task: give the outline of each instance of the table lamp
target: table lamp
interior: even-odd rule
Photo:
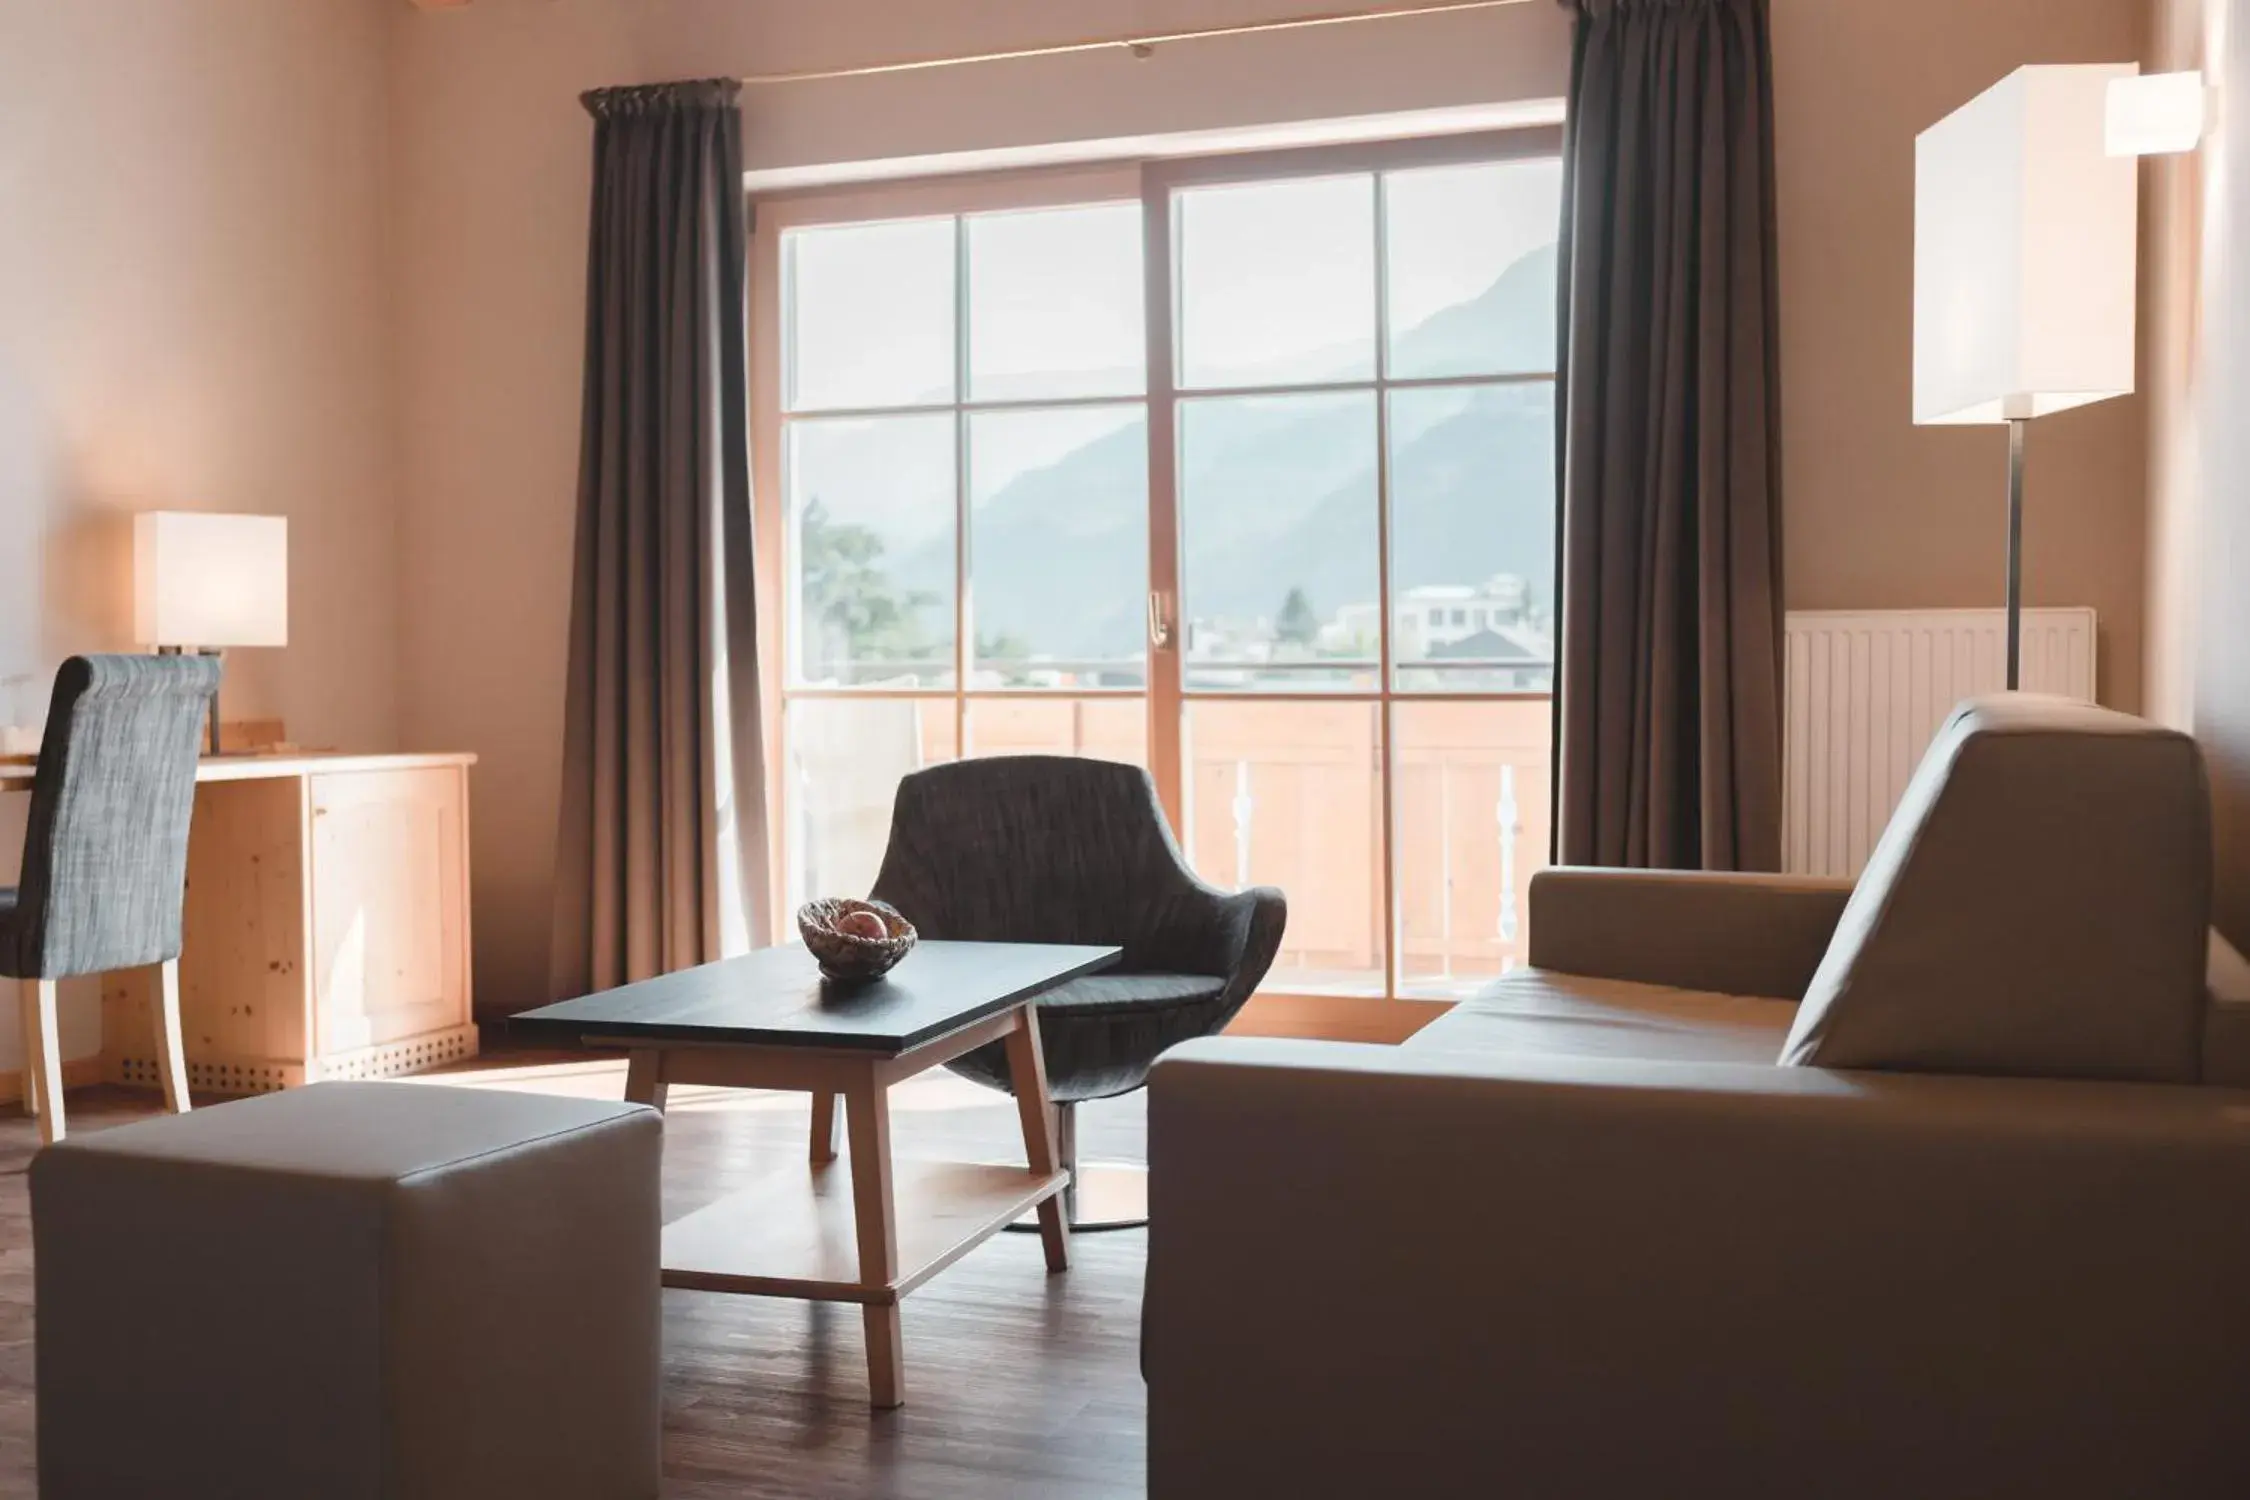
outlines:
[[[2007,688],[2020,686],[2023,467],[2026,427],[2030,419],[2134,392],[2138,184],[2133,159],[2108,155],[2105,139],[2110,84],[2139,73],[2135,64],[2025,66],[1917,137],[1913,419],[1918,425],[2005,424],[2009,430],[2007,497]]]
[[[183,512],[148,512],[134,517],[135,633],[137,642],[167,652],[194,650],[214,654],[231,647],[276,647],[286,645],[288,608],[287,520],[281,517]],[[210,715],[210,753],[221,753],[221,715],[216,697]]]

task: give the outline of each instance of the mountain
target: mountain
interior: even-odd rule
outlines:
[[[1531,580],[1537,593],[1551,592],[1554,522],[1552,402],[1548,388],[1511,386],[1445,393],[1453,412],[1395,448],[1392,543],[1396,589],[1481,582],[1500,572]],[[1347,604],[1373,602],[1377,591],[1377,546],[1372,466],[1329,489],[1301,521],[1240,543],[1214,544],[1199,537],[1190,518],[1183,561],[1185,592],[1193,615],[1271,618],[1291,587],[1303,589],[1316,614],[1327,619]],[[1430,401],[1435,396],[1418,393],[1406,399]]]
[[[972,522],[971,571],[980,637],[1016,635],[1041,655],[1104,658],[1129,655],[1138,647],[1145,609],[1147,437],[1137,423],[1073,451],[1055,464],[1020,475],[977,511]],[[905,589],[925,589],[950,599],[955,564],[951,533],[903,553],[890,572]]]
[[[1512,373],[1553,370],[1557,349],[1558,249],[1550,243],[1518,259],[1478,297],[1439,311],[1399,339],[1390,370],[1394,376],[1417,378],[1501,370]]]
[[[1373,403],[1354,394],[1194,400],[1181,407],[1183,580],[1188,618],[1272,618],[1292,587],[1302,589],[1319,618],[1377,597]],[[1101,657],[1133,654],[1143,641],[1146,585],[1145,436],[1136,427],[1106,436],[1010,483],[976,510],[971,551],[979,634],[1018,636],[1042,656]],[[1554,517],[1552,389],[1544,382],[1398,392],[1393,395],[1393,546],[1398,587],[1478,583],[1500,572],[1523,576],[1540,596],[1552,572]],[[1477,296],[1435,314],[1400,337],[1395,365],[1416,374],[1545,367],[1555,346],[1555,251],[1548,247],[1521,258]],[[904,587],[946,590],[954,569],[950,536],[930,539],[897,556],[891,573]]]

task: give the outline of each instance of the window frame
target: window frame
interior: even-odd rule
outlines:
[[[973,633],[955,629],[953,686],[905,688],[793,686],[797,655],[788,544],[791,527],[785,469],[785,327],[783,237],[790,230],[845,224],[1138,201],[1139,168],[1130,164],[1027,170],[798,191],[755,198],[749,204],[750,435],[763,752],[768,768],[787,767],[786,714],[792,699],[952,701],[956,755],[968,744],[969,670],[974,651]],[[1120,404],[1148,397],[1104,397],[1097,402],[969,403],[964,362],[966,331],[957,327],[954,400],[915,409],[956,415],[955,623],[968,581],[967,454],[957,418],[981,407],[1008,409],[1025,405]],[[771,930],[788,932],[788,838],[770,838]],[[786,775],[764,777],[767,829],[787,830]],[[1103,697],[1100,689],[1007,689],[1008,696]],[[957,316],[966,269],[957,239],[955,268]],[[802,414],[811,421],[853,415],[849,410],[820,409]],[[1145,696],[1145,691],[1109,689],[1109,696]]]
[[[1172,825],[1188,838],[1184,753],[1189,706],[1196,701],[1374,703],[1382,749],[1394,745],[1394,704],[1545,701],[1551,691],[1400,690],[1394,636],[1388,398],[1393,391],[1558,382],[1558,372],[1391,378],[1383,172],[1424,167],[1548,159],[1561,155],[1564,131],[1554,125],[1082,166],[1019,169],[759,195],[750,201],[750,423],[765,764],[785,768],[787,704],[801,698],[953,700],[956,755],[969,753],[969,707],[977,698],[1143,699],[1147,765]],[[1141,396],[976,402],[969,399],[966,328],[957,327],[954,400],[915,409],[956,414],[954,683],[948,688],[792,687],[797,649],[793,636],[784,459],[784,319],[781,241],[788,230],[829,225],[1137,201],[1142,208],[1146,378]],[[1182,398],[1319,393],[1325,391],[1371,392],[1377,407],[1378,671],[1373,688],[1300,693],[1187,689],[1185,624],[1180,615],[1181,521],[1178,414]],[[1138,401],[1145,409],[1148,444],[1148,584],[1151,614],[1170,627],[1165,645],[1149,641],[1144,688],[973,688],[973,606],[967,606],[971,502],[963,428],[971,411],[1052,406],[1119,406]],[[1174,196],[1184,188],[1376,173],[1375,367],[1366,380],[1252,387],[1183,387],[1176,350],[1178,267]],[[1396,844],[1400,781],[1395,766],[1379,765],[1384,992],[1378,1004],[1419,1003],[1404,988]],[[772,840],[771,885],[775,931],[787,930],[788,839]],[[767,827],[786,830],[786,774],[765,777]],[[956,318],[966,311],[967,269],[956,224]],[[1333,1003],[1348,996],[1268,992],[1283,1002]],[[819,410],[806,418],[860,414]]]

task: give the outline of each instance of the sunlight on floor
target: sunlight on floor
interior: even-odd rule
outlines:
[[[594,1099],[622,1099],[628,1064],[620,1059],[510,1064],[505,1061],[410,1077],[398,1081],[427,1085],[469,1087]],[[941,1070],[932,1071],[891,1088],[892,1112],[929,1113],[960,1110],[1013,1109],[1005,1096]],[[728,1112],[804,1110],[803,1094],[677,1085],[669,1089],[667,1113],[719,1111]]]
[[[512,1060],[504,1053],[439,1072],[396,1080],[426,1086],[472,1087],[600,1100],[622,1099],[628,1065],[622,1057],[575,1058],[550,1052]],[[995,1148],[1016,1143],[1017,1115],[1011,1098],[939,1068],[896,1085],[889,1091],[894,1120],[941,1120],[969,1127],[969,1139],[988,1140]],[[790,1127],[774,1117],[805,1117],[809,1106],[806,1094],[680,1085],[669,1090],[667,1114],[677,1120],[712,1116],[774,1121],[769,1128],[786,1132]],[[1145,1094],[1136,1094],[1082,1105],[1080,1141],[1087,1160],[1145,1161]],[[921,1134],[907,1129],[901,1134],[912,1141]]]

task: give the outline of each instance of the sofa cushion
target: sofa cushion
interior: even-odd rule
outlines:
[[[2191,737],[2141,720],[2062,699],[2017,693],[1963,703],[1936,737],[1872,855],[1796,1017],[1781,1059],[1789,1065],[2145,1081],[2197,1082],[2205,1014],[2205,936],[2211,905],[2210,806],[2201,757]]]
[[[1662,1061],[1771,1063],[1788,1029],[1796,1005],[1793,1001],[1735,996],[1526,968],[1517,969],[1422,1030],[1405,1045],[1416,1049],[1485,1053],[1509,1052]]]
[[[2234,1089],[2250,1090],[2250,1004],[2227,1001],[2214,996],[2204,1030],[2201,1081],[2208,1085]]]
[[[2250,1090],[2250,963],[2215,928],[2209,933],[2206,978],[2208,1004],[2202,1050],[2202,1081],[2208,1085]]]

